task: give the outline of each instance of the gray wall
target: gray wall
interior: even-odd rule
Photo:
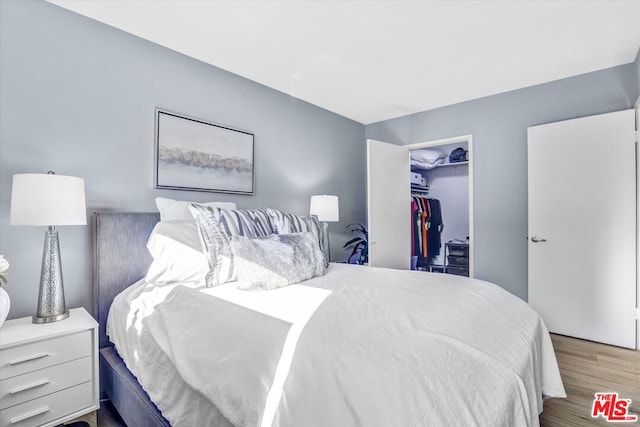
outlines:
[[[215,200],[233,200],[240,207],[269,206],[300,214],[308,214],[309,196],[315,194],[337,194],[341,198],[340,224],[330,224],[333,259],[346,259],[341,246],[349,237],[343,225],[365,219],[365,159],[364,126],[286,95],[45,2],[1,0],[0,5],[0,251],[11,263],[6,288],[11,298],[10,318],[33,314],[36,306],[44,227],[9,226],[11,179],[15,173],[40,173],[48,170],[85,178],[88,212],[98,209],[150,211],[155,209],[154,196],[202,201]],[[158,107],[253,132],[255,136],[256,196],[246,196],[153,189],[154,111]],[[92,307],[90,226],[60,227],[67,307]]]
[[[526,141],[527,127],[540,124],[632,108],[638,94],[637,65],[630,64],[453,105],[365,126],[366,137],[400,145],[472,133],[474,148],[474,195],[475,277],[494,282],[523,299],[527,299],[527,145]]]

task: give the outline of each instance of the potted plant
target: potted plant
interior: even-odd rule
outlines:
[[[353,263],[363,265],[368,263],[368,233],[366,229],[362,224],[357,223],[353,223],[346,226],[346,228],[350,228],[351,232],[356,234],[362,234],[355,237],[344,244],[343,248],[352,248],[352,251],[348,258],[347,263]]]

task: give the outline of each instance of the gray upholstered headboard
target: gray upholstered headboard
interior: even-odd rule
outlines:
[[[146,247],[146,243],[153,228],[159,220],[159,213],[134,213],[99,212],[94,213],[93,236],[94,260],[93,280],[94,284],[94,314],[99,324],[99,348],[111,345],[106,334],[106,323],[109,309],[113,299],[117,294],[130,285],[145,276],[152,259]]]

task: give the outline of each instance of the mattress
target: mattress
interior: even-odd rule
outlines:
[[[209,289],[198,283],[160,285],[138,282],[114,299],[107,325],[109,336],[125,363],[172,425],[260,425],[264,426],[389,425],[480,425],[537,426],[543,395],[562,397],[564,392],[549,335],[541,319],[527,304],[497,286],[477,280],[447,275],[332,264],[327,275],[274,291],[238,291],[233,283]]]

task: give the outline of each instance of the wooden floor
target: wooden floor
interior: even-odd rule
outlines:
[[[550,399],[545,402],[544,411],[540,418],[542,427],[567,426],[583,426],[640,425],[640,420],[636,423],[609,423],[602,418],[592,419],[591,412],[595,392],[618,392],[621,398],[632,399],[631,413],[640,416],[640,352],[558,335],[551,335],[561,374],[567,395],[567,399]]]

